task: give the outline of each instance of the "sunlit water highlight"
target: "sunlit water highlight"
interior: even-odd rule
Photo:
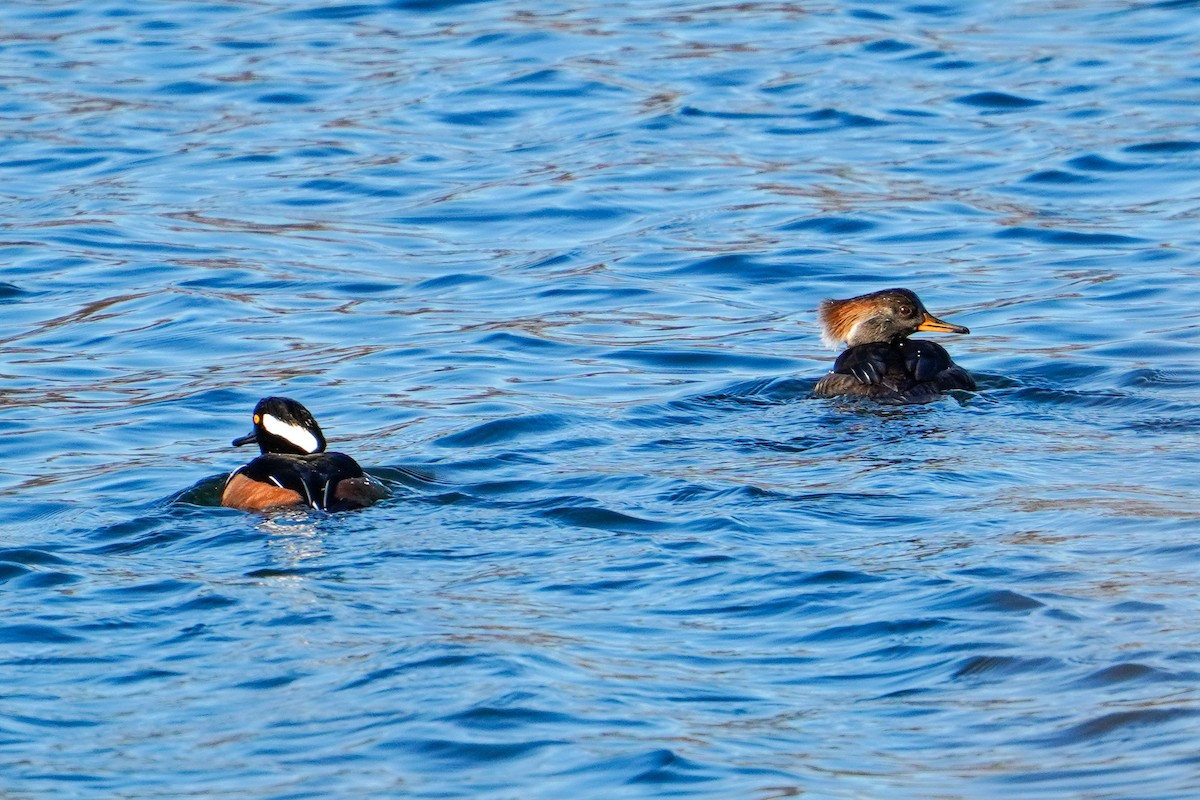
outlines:
[[[1195,751],[1200,682],[1196,469],[1200,426],[1197,71],[1195,3],[813,4],[403,2],[327,5],[275,2],[115,3],[11,2],[0,8],[2,235],[0,422],[3,511],[0,742],[5,796],[172,797],[1193,797],[1200,789]],[[809,396],[832,357],[814,327],[818,301],[896,285],[916,289],[933,312],[973,329],[941,340],[981,385],[928,406],[895,408]],[[361,513],[249,515],[214,506],[224,474],[248,456],[231,448],[258,397],[281,392],[308,404],[332,441],[392,487],[390,500]]]

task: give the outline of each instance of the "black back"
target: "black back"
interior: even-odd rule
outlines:
[[[933,341],[902,339],[895,342],[877,342],[849,347],[840,354],[832,370],[833,374],[851,376],[865,389],[859,393],[880,396],[886,392],[894,393],[899,401],[924,402],[935,398],[940,392],[953,389],[976,390],[976,385],[969,373],[954,363],[945,348]],[[879,391],[871,391],[866,387],[878,387]]]
[[[255,481],[268,483],[297,492],[309,507],[326,511],[335,511],[358,506],[339,502],[335,495],[339,481],[365,477],[362,468],[351,456],[338,452],[323,452],[302,455],[267,453],[256,458],[233,473],[243,475]]]

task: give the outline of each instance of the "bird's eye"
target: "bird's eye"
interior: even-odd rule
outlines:
[[[904,317],[910,317],[913,313],[913,308],[909,306],[905,305],[904,306],[900,306],[899,311],[900,315]]]

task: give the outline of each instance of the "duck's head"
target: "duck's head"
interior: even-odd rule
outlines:
[[[257,441],[262,453],[292,454],[301,455],[322,452],[326,446],[326,441],[316,420],[304,406],[293,399],[281,397],[265,397],[258,402],[253,413],[253,431],[232,441],[234,447]]]
[[[929,313],[914,292],[901,288],[893,288],[842,300],[825,300],[818,306],[823,341],[833,348],[843,341],[848,346],[880,342],[895,342],[919,331],[969,334],[968,328],[943,321]]]

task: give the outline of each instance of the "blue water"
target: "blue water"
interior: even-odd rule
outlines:
[[[1194,2],[741,3],[396,2],[316,5],[278,0],[24,2],[0,5],[0,343],[0,792],[6,797],[936,798],[1182,798],[1200,795],[1200,513],[1197,508],[1200,418],[1200,27]],[[814,325],[818,301],[898,285],[916,290],[933,313],[972,329],[970,337],[938,337],[981,386],[927,406],[897,408],[808,396],[833,359]],[[229,446],[265,394],[293,395],[314,411],[330,441],[392,487],[391,499],[362,513],[250,515],[215,506],[223,476],[250,456]]]

